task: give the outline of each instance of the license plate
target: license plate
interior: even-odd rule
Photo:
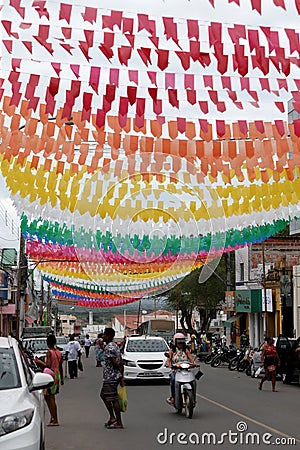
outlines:
[[[160,374],[156,372],[145,372],[144,371],[143,376],[148,377],[156,377],[160,376]]]

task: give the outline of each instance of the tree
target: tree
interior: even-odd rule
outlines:
[[[226,288],[226,265],[225,256],[223,255],[218,265],[206,282],[199,284],[199,276],[202,269],[196,269],[187,276],[167,294],[168,298],[167,302],[173,309],[181,312],[181,328],[186,332],[191,333],[195,333],[192,324],[192,316],[194,309],[198,310],[202,319],[201,327],[201,331],[207,331],[211,320],[214,317],[219,304],[224,300]],[[231,267],[231,276],[234,280],[234,267]]]

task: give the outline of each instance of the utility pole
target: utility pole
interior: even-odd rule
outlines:
[[[40,325],[43,325],[43,315],[44,299],[44,290],[43,279],[41,275],[41,297],[40,314]]]
[[[50,322],[51,309],[51,305],[50,288],[50,284],[48,284],[47,299],[47,308],[46,315],[47,313],[46,322],[46,323],[48,327],[51,323]]]
[[[24,288],[25,290],[23,275],[25,255],[25,241],[22,233],[20,233],[19,253],[18,270],[17,282],[16,305],[16,339],[19,339],[23,329],[24,321],[23,312],[24,314],[24,305],[22,304],[24,301]],[[27,273],[26,271],[25,280],[26,285]]]
[[[265,336],[268,336],[268,332],[267,315],[267,304],[266,285],[266,279],[265,260],[265,244],[263,241],[262,246],[262,254],[263,272],[263,281],[264,299],[264,332]]]

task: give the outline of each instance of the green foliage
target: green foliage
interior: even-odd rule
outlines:
[[[188,331],[192,329],[191,318],[195,307],[200,312],[204,323],[215,314],[218,304],[224,300],[226,288],[226,262],[225,255],[223,255],[218,265],[206,282],[199,284],[199,276],[202,269],[196,269],[187,276],[167,294],[168,298],[167,302],[172,308],[181,312],[183,319],[181,323],[182,328]],[[233,255],[231,255],[231,275],[232,285],[234,278]]]

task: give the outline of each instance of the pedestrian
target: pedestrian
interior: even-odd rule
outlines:
[[[77,360],[81,355],[81,347],[78,341],[75,341],[74,335],[71,335],[68,343],[66,347],[66,359],[68,363],[68,369],[70,378],[73,379],[78,377],[78,367]]]
[[[97,337],[97,339],[95,343],[95,349],[96,363],[96,367],[101,367],[102,365],[102,361],[104,361],[104,346],[103,333],[99,333]]]
[[[261,361],[263,366],[265,370],[265,374],[258,386],[259,390],[262,390],[263,383],[270,377],[272,382],[272,388],[273,392],[277,392],[276,387],[276,368],[280,363],[277,351],[274,345],[274,340],[272,337],[268,337],[265,344],[263,345],[262,352]]]
[[[44,394],[46,403],[48,407],[50,414],[50,421],[48,426],[59,426],[57,411],[57,407],[55,397],[59,392],[60,385],[64,385],[62,358],[61,352],[56,348],[56,338],[54,334],[50,334],[47,338],[47,345],[49,349],[46,354],[45,364],[44,372],[54,373],[54,383],[51,387],[44,390]]]
[[[86,358],[90,357],[89,356],[89,353],[91,345],[91,341],[89,337],[89,334],[86,334],[84,341],[84,343]]]
[[[103,385],[100,395],[109,413],[109,418],[105,425],[107,428],[114,429],[119,429],[123,428],[119,401],[118,396],[118,385],[124,386],[123,373],[123,366],[120,349],[117,344],[113,341],[116,332],[111,328],[106,328],[104,331],[103,338],[106,343],[104,351]]]

